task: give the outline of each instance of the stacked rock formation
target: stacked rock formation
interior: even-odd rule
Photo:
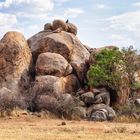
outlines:
[[[70,93],[76,92],[85,85],[86,77],[86,73],[88,69],[88,62],[90,54],[84,46],[76,36],[77,32],[77,28],[74,24],[70,23],[67,23],[61,20],[55,20],[51,23],[48,23],[44,25],[44,30],[36,34],[27,40],[32,53],[34,64],[35,62],[35,83],[33,87],[34,94],[35,100],[41,99],[41,95],[42,96],[44,97],[49,95],[50,97],[59,98],[62,94],[67,93],[72,94]]]
[[[110,98],[109,94],[106,90],[98,89],[91,91],[87,88],[86,74],[89,68],[89,64],[92,59],[92,64],[94,60],[90,57],[93,51],[87,46],[83,45],[77,37],[77,28],[74,24],[60,20],[55,20],[51,23],[44,24],[44,30],[34,35],[26,41],[22,34],[15,32],[9,32],[1,39],[0,44],[0,87],[2,88],[6,87],[8,90],[0,91],[0,96],[5,91],[12,91],[8,93],[18,92],[17,91],[23,94],[26,88],[31,96],[30,102],[33,104],[28,106],[32,111],[36,111],[37,108],[42,109],[52,102],[56,102],[56,98],[57,99],[61,97],[66,103],[68,100],[72,100],[74,95],[82,102],[81,107],[80,105],[82,111],[87,113],[84,115],[92,120],[96,120],[100,121],[113,119],[112,118],[116,115],[113,109],[109,107],[110,105]],[[50,107],[53,109],[53,106]]]
[[[76,36],[77,30],[76,26],[71,23],[65,23],[64,21],[58,20],[54,20],[52,24],[48,23],[44,25],[44,31],[42,31],[28,39],[28,43],[31,49],[33,57],[34,62],[36,65],[36,75],[35,88],[42,80],[44,84],[46,80],[47,83],[42,88],[46,89],[46,92],[43,94],[48,94],[47,91],[49,92],[49,91],[53,92],[58,95],[58,94],[76,92],[83,84],[84,86],[85,75],[88,69],[88,65],[87,62],[89,59],[90,54]],[[45,88],[46,86],[48,89]]]

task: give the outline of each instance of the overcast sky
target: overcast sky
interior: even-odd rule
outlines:
[[[39,31],[43,29],[44,24],[58,18],[66,20],[67,19],[78,26],[78,36],[83,43],[95,48],[104,46],[109,45],[115,45],[121,47],[126,47],[133,44],[136,48],[140,48],[140,0],[0,0],[0,39],[8,30],[14,30],[22,32],[26,38],[28,38]]]

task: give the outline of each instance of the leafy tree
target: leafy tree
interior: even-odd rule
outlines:
[[[127,72],[130,84],[131,90],[135,89],[140,88],[140,83],[139,83],[135,81],[135,77],[134,76],[137,71],[140,70],[140,65],[139,61],[140,57],[138,54],[138,51],[133,48],[133,46],[129,46],[128,48],[123,48],[122,51],[123,55],[123,59],[125,67],[125,71]]]
[[[95,55],[95,64],[91,65],[89,70],[87,74],[87,76],[90,88],[91,87],[108,87],[111,89],[115,90],[120,98],[121,101],[121,99],[124,101],[128,99],[132,92],[134,88],[140,88],[140,84],[135,81],[135,79],[134,75],[136,71],[140,70],[140,65],[138,59],[140,57],[137,52],[131,45],[129,48],[123,48],[120,52],[120,50],[116,48],[108,49],[104,49],[100,52]],[[128,91],[125,92],[125,88],[128,88]],[[129,90],[130,88],[130,92]],[[123,91],[124,89],[124,93]]]
[[[113,89],[117,90],[119,85],[118,84],[120,80],[120,76],[121,76],[123,72],[123,68],[119,67],[121,68],[117,67],[120,66],[123,64],[122,57],[122,53],[116,48],[112,48],[114,49],[103,49],[100,53],[96,54],[95,59],[96,63],[90,66],[90,68],[87,74],[88,80],[89,80],[89,84],[91,87],[94,86],[96,87],[101,86],[107,86]]]

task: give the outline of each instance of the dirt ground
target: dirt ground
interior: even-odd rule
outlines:
[[[117,123],[111,122],[113,123],[107,122],[99,122],[79,121],[70,121],[54,119],[41,118],[37,117],[29,117],[25,115],[21,116],[23,117],[16,117],[0,118],[0,140],[140,140],[140,124],[138,123]]]

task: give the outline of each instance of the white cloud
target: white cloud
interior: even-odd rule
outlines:
[[[116,45],[122,47],[127,47],[131,45],[135,45],[135,41],[131,38],[131,36],[124,34],[111,34],[109,37],[110,40],[111,38],[111,42]]]
[[[70,1],[71,0],[54,0],[57,2],[62,3]]]
[[[17,23],[17,19],[15,15],[8,14],[0,13],[0,27],[3,26],[10,25],[8,24],[12,25]]]
[[[85,11],[80,8],[68,8],[64,13],[64,17],[69,18],[75,18],[81,14],[85,13],[83,12]]]
[[[140,35],[140,10],[135,10],[137,11],[128,12],[118,15],[110,17],[106,19],[105,20],[105,25],[101,28],[103,28],[102,31],[110,34],[109,38],[112,43],[121,46],[127,46],[131,45],[138,46],[140,45],[139,41]]]
[[[102,4],[98,4],[95,6],[99,9],[104,9],[108,8],[106,5]]]
[[[30,25],[28,28],[31,30],[38,30],[39,28],[39,26],[37,25]]]
[[[4,35],[2,34],[10,30],[16,30],[14,29],[18,30],[18,29],[14,27],[16,27],[18,22],[16,16],[11,14],[0,13],[0,37],[1,37]]]
[[[0,2],[0,9],[9,9],[11,12],[12,13],[18,16],[19,17],[34,18],[34,17],[38,18],[42,17],[42,18],[46,17],[46,15],[48,12],[53,10],[54,6],[53,0],[7,0],[3,2]]]
[[[0,2],[0,8],[8,8],[12,6],[22,5],[28,7],[29,5],[30,8],[35,7],[33,8],[37,9],[41,11],[48,10],[52,10],[53,6],[53,4],[52,0],[7,0],[3,2]]]
[[[136,31],[140,30],[140,11],[136,11],[134,12],[128,12],[117,16],[113,16],[107,19],[107,20],[109,23],[109,28],[115,29],[118,30],[123,30],[132,31]]]
[[[37,32],[38,32],[43,29],[43,25],[41,24],[45,24],[46,20],[48,22],[53,20],[57,18],[63,19],[70,18],[76,18],[76,17],[85,12],[80,8],[73,8],[63,9],[63,13],[61,9],[60,12],[55,12],[54,8],[54,4],[56,7],[57,3],[63,3],[69,1],[71,0],[68,0],[26,0],[6,0],[2,2],[0,0],[0,11],[4,11],[6,13],[0,13],[0,37],[8,31],[14,30],[19,31],[26,35],[26,37],[28,37]]]
[[[118,34],[112,34],[110,37],[110,39],[117,40],[121,40],[122,39],[122,35]]]
[[[137,3],[133,3],[133,6],[140,7],[140,2],[135,2]]]

